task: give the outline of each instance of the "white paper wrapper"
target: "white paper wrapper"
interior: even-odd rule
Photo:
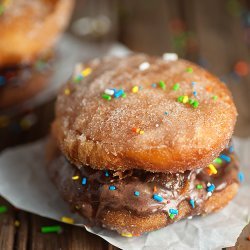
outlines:
[[[157,231],[149,233],[139,237],[131,238],[125,238],[120,236],[114,232],[98,228],[85,228],[90,232],[98,235],[117,247],[124,249],[136,250],[145,249],[155,250],[162,249],[221,249],[222,247],[233,246],[242,230],[249,220],[250,216],[250,156],[249,152],[250,148],[250,139],[244,139],[234,138],[235,149],[240,158],[242,171],[245,175],[245,179],[236,198],[224,209],[218,213],[204,217],[198,217],[191,220],[184,220]],[[4,151],[0,156],[0,195],[18,208],[46,217],[53,219],[58,220],[63,216],[74,218],[78,226],[83,226],[83,220],[78,216],[70,212],[67,205],[60,197],[56,189],[47,177],[44,165],[45,165],[44,149],[46,141],[44,140],[35,143]]]

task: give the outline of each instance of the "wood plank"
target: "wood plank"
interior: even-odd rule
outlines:
[[[226,76],[226,81],[233,94],[239,114],[238,121],[236,128],[235,134],[239,136],[250,136],[250,115],[248,101],[250,97],[250,76],[240,78],[238,82],[232,75],[233,65],[239,60],[243,60],[247,61],[249,57],[249,50],[244,40],[241,19],[234,16],[227,11],[227,1],[221,1],[213,0],[207,1],[191,0],[189,1],[184,1],[184,7],[187,25],[195,32],[198,43],[200,57],[204,59],[208,62],[208,69],[213,73],[219,76]]]
[[[30,245],[30,249],[35,250],[53,250],[57,249],[68,250],[91,250],[108,249],[108,243],[107,243],[99,237],[89,233],[83,228],[76,227],[74,226],[68,225],[34,215],[31,215],[31,232],[29,241]],[[55,233],[44,234],[40,232],[41,226],[51,226],[53,225],[59,225],[63,227],[63,232],[59,234]]]
[[[23,211],[18,211],[17,216],[16,214],[16,219],[15,221],[21,225],[17,226],[19,225],[16,225],[15,242],[14,248],[20,250],[25,250],[28,248],[29,232],[29,216],[31,215]]]
[[[5,213],[0,214],[0,249],[7,250],[11,250],[14,248],[15,224],[14,226],[15,216],[15,212],[13,208],[3,199],[0,196],[0,203],[1,207],[3,205],[8,207],[8,211]]]

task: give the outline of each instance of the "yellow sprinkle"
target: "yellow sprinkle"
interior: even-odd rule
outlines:
[[[74,220],[72,218],[66,217],[62,217],[61,220],[62,222],[70,224],[74,224]]]
[[[144,131],[142,130],[141,129],[139,133],[141,134],[144,134]]]
[[[65,96],[66,95],[69,95],[70,93],[70,89],[66,88],[64,91]]]
[[[139,87],[138,86],[134,86],[132,89],[133,94],[134,93],[137,93],[139,91]]]
[[[20,225],[20,221],[16,220],[15,221],[14,223],[15,227],[19,227]]]
[[[91,68],[87,68],[85,69],[81,72],[84,77],[85,77],[92,73],[92,69]]]
[[[79,176],[74,176],[73,175],[72,180],[78,180],[79,178]]]
[[[140,131],[140,129],[138,127],[136,130],[136,133],[139,133]]]
[[[8,125],[10,122],[10,121],[9,117],[5,116],[0,116],[0,128],[2,128],[8,126]]]
[[[183,103],[187,103],[189,99],[188,96],[184,96],[183,99],[182,103],[183,101]]]
[[[121,236],[126,237],[132,237],[134,236],[130,233],[122,233]]]
[[[217,174],[217,170],[213,164],[209,164],[209,166],[208,166],[211,171],[212,174]]]

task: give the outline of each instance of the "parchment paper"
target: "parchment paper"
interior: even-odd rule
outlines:
[[[244,173],[245,179],[236,198],[224,209],[218,213],[204,217],[197,217],[190,220],[184,220],[157,231],[149,233],[139,237],[131,238],[125,238],[120,236],[114,232],[98,228],[85,228],[90,232],[98,235],[117,247],[124,249],[136,250],[145,249],[155,250],[162,249],[220,249],[223,247],[233,246],[242,230],[250,218],[250,138],[244,139],[234,138],[235,149],[239,156],[241,161],[242,172]],[[69,210],[67,205],[60,197],[56,189],[47,177],[44,165],[44,148],[46,141],[44,140],[35,143],[4,151],[0,156],[0,195],[18,208],[46,217],[53,219],[58,220],[63,216],[74,218],[77,225],[82,226],[83,221],[79,216],[72,214]]]

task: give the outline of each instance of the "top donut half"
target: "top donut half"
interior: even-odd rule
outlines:
[[[135,54],[124,58],[112,58],[96,59],[82,66],[74,75],[61,91],[58,97],[56,107],[56,118],[52,126],[52,132],[61,150],[70,161],[78,166],[89,165],[93,168],[102,169],[123,170],[135,168],[151,171],[170,172],[180,172],[206,166],[226,147],[232,135],[236,120],[237,112],[230,93],[226,86],[215,77],[195,64],[184,60],[173,61],[169,62],[157,57],[152,57],[141,54]],[[110,100],[104,99],[102,95],[106,89],[115,89],[116,99],[113,95]],[[126,96],[118,96],[123,90]]]

